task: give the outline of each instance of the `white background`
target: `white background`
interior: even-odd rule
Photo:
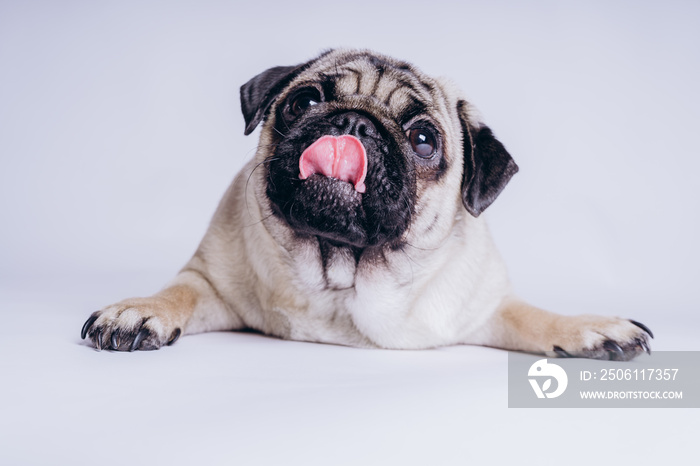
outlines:
[[[270,66],[297,64],[330,47],[366,47],[413,62],[429,74],[450,76],[473,102],[522,169],[487,214],[517,291],[537,305],[566,314],[596,313],[636,318],[655,330],[654,350],[697,350],[700,213],[698,129],[700,125],[700,4],[696,2],[435,1],[272,2],[176,1],[54,2],[1,0],[0,11],[0,464],[194,464],[460,464],[508,459],[541,464],[560,455],[570,463],[618,459],[643,464],[689,455],[700,423],[696,410],[507,410],[506,352],[464,346],[417,352],[372,351],[280,341],[250,334],[212,334],[188,337],[161,352],[129,354],[98,353],[81,344],[77,335],[89,313],[123,297],[151,294],[171,278],[195,250],[219,199],[236,172],[254,154],[257,133],[245,138],[237,88]]]

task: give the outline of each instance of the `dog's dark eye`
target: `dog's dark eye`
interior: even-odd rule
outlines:
[[[318,104],[321,100],[318,92],[314,89],[309,89],[301,92],[292,98],[289,105],[289,111],[290,115],[295,117],[300,115],[310,107]]]
[[[422,158],[430,158],[435,154],[437,147],[436,138],[431,130],[424,128],[413,128],[408,131],[408,137],[415,154]]]

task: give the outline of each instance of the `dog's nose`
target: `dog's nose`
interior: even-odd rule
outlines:
[[[341,130],[342,134],[351,135],[360,138],[360,137],[375,136],[377,135],[377,130],[371,119],[356,112],[347,112],[336,115],[330,122],[339,129]]]

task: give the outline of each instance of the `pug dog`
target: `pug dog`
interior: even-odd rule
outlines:
[[[150,297],[126,299],[92,314],[82,328],[81,338],[89,338],[95,348],[120,351],[153,350],[174,343],[182,334],[250,329],[285,339],[372,348],[421,349],[447,345],[470,344],[556,356],[627,360],[650,349],[651,330],[635,320],[592,315],[566,316],[542,310],[518,299],[511,290],[506,270],[481,214],[493,202],[519,168],[501,143],[480,119],[475,109],[447,80],[431,78],[407,62],[364,50],[331,50],[301,65],[269,68],[243,85],[240,94],[246,136],[262,125],[257,153],[228,188],[195,255],[163,290]]]

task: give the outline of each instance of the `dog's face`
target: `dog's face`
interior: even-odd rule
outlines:
[[[272,211],[298,234],[319,237],[333,244],[363,248],[386,245],[399,248],[411,231],[414,236],[427,234],[439,224],[447,227],[454,221],[455,211],[461,204],[476,217],[497,197],[518,167],[488,128],[473,120],[468,103],[455,97],[450,87],[426,76],[409,64],[365,51],[330,51],[300,66],[271,68],[240,88],[247,135],[264,119],[266,184],[265,191]]]

